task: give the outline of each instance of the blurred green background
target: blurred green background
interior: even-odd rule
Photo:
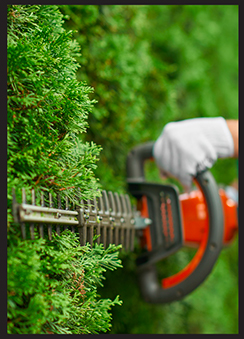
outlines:
[[[166,123],[189,118],[222,116],[227,119],[238,119],[238,5],[63,5],[59,8],[65,16],[65,27],[69,30],[74,30],[74,36],[81,46],[81,56],[77,59],[81,66],[78,71],[78,78],[94,88],[94,94],[89,95],[98,101],[89,117],[89,128],[86,134],[81,136],[82,140],[93,141],[103,148],[96,173],[104,189],[115,191],[122,193],[126,191],[125,168],[126,156],[130,149],[138,144],[157,138]],[[113,325],[111,333],[216,334],[238,333],[238,237],[232,245],[222,252],[210,276],[198,289],[181,301],[165,305],[151,305],[143,302],[138,288],[135,263],[136,253],[128,255],[122,254],[124,268],[112,273],[108,272],[105,287],[100,290],[101,297],[114,298],[118,293],[124,302],[122,306],[116,306],[113,310]],[[238,178],[237,164],[235,159],[220,159],[211,170],[219,184],[229,185]],[[185,248],[172,257],[166,259],[161,269],[169,271],[187,263],[192,253]],[[148,177],[158,181],[158,174],[155,168],[148,168]]]

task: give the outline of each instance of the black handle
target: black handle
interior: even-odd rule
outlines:
[[[129,153],[127,157],[126,169],[127,173],[127,180],[128,182],[133,181],[144,181],[144,161],[153,157],[153,148],[154,142],[148,142],[135,147]]]
[[[163,288],[159,282],[155,265],[154,264],[146,266],[138,267],[139,281],[142,294],[145,300],[152,303],[166,303],[181,299],[199,286],[204,281],[211,271],[215,263],[222,248],[223,240],[223,228],[224,230],[222,204],[219,195],[217,185],[212,174],[208,171],[198,174],[195,178],[202,191],[206,201],[209,219],[209,230],[208,239],[205,250],[200,262],[191,274],[178,284],[168,288]],[[153,156],[153,148],[154,142],[144,144],[139,145],[130,152],[127,158],[127,175],[128,181],[144,181],[143,161]]]

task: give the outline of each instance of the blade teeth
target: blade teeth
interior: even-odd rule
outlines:
[[[100,209],[101,214],[105,212],[104,207],[103,197],[101,196],[99,196],[98,201],[99,207],[99,211]]]
[[[102,194],[105,208],[105,212],[109,212],[109,208],[110,208],[107,192],[104,190],[103,189]]]
[[[83,215],[83,226],[79,228],[80,240],[82,246],[85,246],[87,239],[87,229],[85,217],[85,203],[83,199],[81,197],[80,202],[81,207],[80,205],[81,214]]]
[[[92,212],[92,206],[91,208],[92,203],[90,199],[88,199],[87,202],[87,206],[88,212]]]
[[[126,250],[129,250],[131,246],[130,242],[132,233],[131,230],[131,226],[130,222],[132,215],[132,211],[130,199],[128,194],[126,194],[125,197],[125,201],[127,210],[126,225],[127,226],[126,233]]]
[[[42,207],[62,209],[62,205],[65,210],[75,210],[79,211],[80,224],[78,228],[80,239],[80,244],[85,245],[87,241],[92,245],[93,243],[94,229],[96,229],[96,233],[100,235],[96,241],[98,244],[102,242],[106,248],[110,243],[121,244],[127,250],[133,247],[133,228],[130,221],[133,216],[131,203],[128,194],[119,194],[115,192],[103,190],[101,192],[101,196],[85,200],[81,198],[81,192],[79,189],[76,196],[79,197],[79,204],[77,205],[67,196],[61,199],[61,195],[59,194],[55,195],[55,200],[51,193],[46,192],[47,195],[45,199],[45,192],[41,191],[38,196],[33,188],[31,191],[31,204],[36,206],[36,196],[40,197],[40,204]],[[40,237],[44,239],[44,226],[47,226],[47,233],[49,240],[52,240],[52,226],[56,228],[56,232],[59,234],[62,223],[58,224],[58,221],[52,224],[47,221],[45,225],[41,223],[37,226],[30,223],[30,231],[31,239],[34,239],[34,227],[38,227]],[[25,240],[26,237],[26,226],[23,222],[21,225],[22,236]],[[22,203],[26,203],[26,192],[24,188],[22,190]],[[75,226],[71,225],[72,232],[75,232]],[[71,226],[62,226],[65,229]],[[101,222],[97,222],[99,216]]]
[[[111,211],[110,212],[110,223],[109,238],[109,242],[111,243],[115,243],[116,241],[115,219],[116,211],[115,199],[114,195],[110,190],[108,193],[108,197]]]
[[[50,224],[49,223],[47,227],[48,231],[48,236],[49,240],[52,240],[52,225]],[[49,207],[52,208],[53,206],[53,198],[50,192],[49,195]]]
[[[114,193],[115,198],[115,202],[116,206],[117,215],[120,216],[122,215],[122,210],[121,201],[117,192]]]
[[[39,234],[40,238],[44,238],[44,233],[43,224],[39,224],[38,228],[39,230]],[[42,207],[43,207],[45,206],[44,201],[44,195],[43,191],[41,191],[40,196],[40,202]]]
[[[57,194],[57,204],[59,209],[61,209],[61,199],[60,194]],[[56,231],[59,236],[60,234],[60,226],[58,223],[56,226]]]
[[[120,196],[122,208],[122,215],[125,216],[128,214],[127,207],[126,203],[125,196],[121,194]]]
[[[93,206],[95,211],[97,211],[98,210],[98,206],[97,199],[95,198],[93,198],[92,203]]]
[[[117,193],[113,193],[114,212],[114,216],[116,221],[115,223],[114,230],[114,241],[115,245],[119,245],[119,225],[118,227],[117,222],[120,216],[120,209],[119,202],[119,198]]]
[[[33,188],[31,191],[31,195],[32,205],[35,205],[36,202],[35,191]],[[30,231],[30,236],[33,241],[34,239],[34,225],[32,222],[29,227]]]
[[[130,216],[131,218],[132,214],[132,208],[129,196],[127,193],[125,196],[126,205],[127,205],[128,216]]]
[[[104,208],[105,206],[104,213],[104,217],[109,217],[109,202],[107,193],[104,189],[102,192],[102,195],[104,203]],[[106,221],[103,225],[103,242],[105,249],[108,245],[108,241],[110,240],[107,233],[108,233],[109,230],[107,226],[110,226],[107,224],[106,226]]]
[[[126,245],[126,225],[127,209],[125,198],[125,196],[121,194],[120,197],[122,209],[122,215],[123,221],[120,234],[120,242],[125,249]]]
[[[26,232],[25,223],[21,222],[21,230],[22,238],[25,239],[26,239]],[[26,203],[26,193],[24,188],[22,188],[22,193],[21,191],[22,195],[22,203]]]
[[[22,188],[22,202],[25,203],[26,203],[26,193],[24,188]]]
[[[115,215],[116,213],[116,208],[114,195],[110,190],[108,193],[108,197],[110,205],[110,207],[112,210],[111,215]]]

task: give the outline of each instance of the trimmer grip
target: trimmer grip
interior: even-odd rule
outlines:
[[[173,276],[163,279],[161,285],[158,278],[155,263],[143,263],[143,265],[138,265],[139,282],[142,294],[145,300],[152,303],[166,303],[181,299],[199,286],[210,273],[215,263],[222,248],[223,240],[223,234],[224,226],[223,213],[221,200],[218,192],[218,188],[213,176],[209,171],[198,174],[195,180],[203,194],[207,208],[208,214],[208,230],[205,234],[196,254],[190,263],[182,270]],[[136,147],[135,157],[127,157],[127,170],[128,182],[136,182],[144,180],[143,161],[152,156],[153,143],[147,143],[147,144]],[[133,165],[128,163],[133,158]]]
[[[155,266],[153,264],[146,267],[138,267],[139,279],[142,294],[146,301],[153,303],[166,303],[181,299],[199,286],[207,277],[210,273],[215,263],[222,248],[223,238],[223,216],[222,207],[216,184],[210,172],[206,172],[199,175],[197,178],[199,185],[205,197],[209,216],[209,231],[206,240],[198,250],[192,261],[192,270],[187,271],[187,267],[174,276],[165,279],[169,282],[169,287],[164,288],[159,282]],[[193,264],[194,258],[197,266]]]
[[[153,157],[153,148],[154,142],[148,142],[135,147],[131,151],[128,155],[127,158],[126,168],[127,174],[127,180],[128,182],[133,181],[144,181],[144,161]]]

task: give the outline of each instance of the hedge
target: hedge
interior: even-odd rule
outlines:
[[[99,183],[93,172],[101,149],[94,143],[82,142],[78,136],[85,133],[88,127],[87,118],[95,102],[89,98],[92,88],[77,79],[76,74],[79,65],[76,60],[79,53],[79,45],[72,37],[72,31],[67,32],[63,27],[63,16],[56,5],[8,5],[8,85],[7,89],[8,99],[8,172],[8,229],[7,238],[8,242],[7,275],[8,317],[7,330],[9,334],[82,334],[107,332],[111,326],[111,315],[110,310],[112,306],[121,304],[118,295],[111,299],[101,299],[96,290],[101,285],[106,270],[114,270],[122,265],[118,255],[119,246],[111,245],[106,251],[102,245],[91,248],[89,245],[81,247],[77,235],[67,231],[60,236],[55,235],[52,241],[45,239],[22,240],[19,225],[14,223],[11,212],[12,188],[16,189],[17,201],[21,202],[21,187],[26,189],[28,199],[31,189],[60,193],[61,197],[68,197],[75,202],[75,193],[79,187],[84,200],[99,194]]]
[[[77,75],[80,80],[85,80],[95,89],[91,97],[98,101],[88,119],[90,127],[84,140],[94,141],[103,147],[100,160],[95,171],[103,187],[123,193],[126,191],[126,177],[125,166],[127,153],[133,147],[143,142],[156,139],[167,122],[196,117],[222,116],[231,119],[238,119],[238,5],[67,5],[59,7],[66,16],[65,28],[76,30],[74,36],[81,46],[81,55],[78,59],[81,65]],[[123,271],[119,270],[111,274],[108,271],[105,286],[100,292],[105,298],[119,290],[124,306],[112,308],[113,326],[110,333],[174,333],[238,333],[238,237],[232,246],[222,252],[214,270],[203,285],[182,301],[166,305],[153,306],[145,303],[139,294],[135,263],[135,254],[131,254],[123,258]],[[228,185],[238,177],[236,160],[231,159],[219,159],[211,171],[219,184]],[[178,268],[187,263],[192,253],[185,249],[162,262],[160,274],[172,273]],[[146,173],[148,179],[159,181],[158,172],[154,165],[147,166]]]
[[[11,217],[11,188],[24,186],[41,188],[73,197],[74,190],[80,186],[85,197],[100,187],[122,193],[126,191],[125,161],[128,151],[134,146],[145,141],[156,139],[165,124],[170,121],[194,117],[221,116],[234,119],[238,118],[238,5],[103,5],[19,6],[8,6],[8,171],[9,245],[18,238]],[[123,262],[123,269],[104,273],[104,287],[95,290],[103,300],[110,300],[107,305],[105,323],[94,329],[93,325],[85,329],[69,325],[69,331],[84,333],[108,330],[111,323],[110,333],[217,334],[238,333],[238,238],[232,246],[223,251],[212,273],[204,284],[184,300],[167,305],[151,305],[144,302],[139,292],[136,274],[135,253],[119,255]],[[218,183],[229,184],[237,177],[237,167],[234,159],[222,159],[217,162],[212,171]],[[170,272],[189,260],[190,253],[186,249],[167,259],[161,264],[160,273]],[[149,179],[159,180],[157,169],[149,166],[146,173]],[[124,304],[118,307],[116,296],[118,292]],[[122,264],[116,256],[115,268]],[[108,315],[109,306],[115,305],[111,310],[112,318]],[[67,327],[67,323],[62,323],[63,329]],[[96,298],[98,314],[99,303]]]

